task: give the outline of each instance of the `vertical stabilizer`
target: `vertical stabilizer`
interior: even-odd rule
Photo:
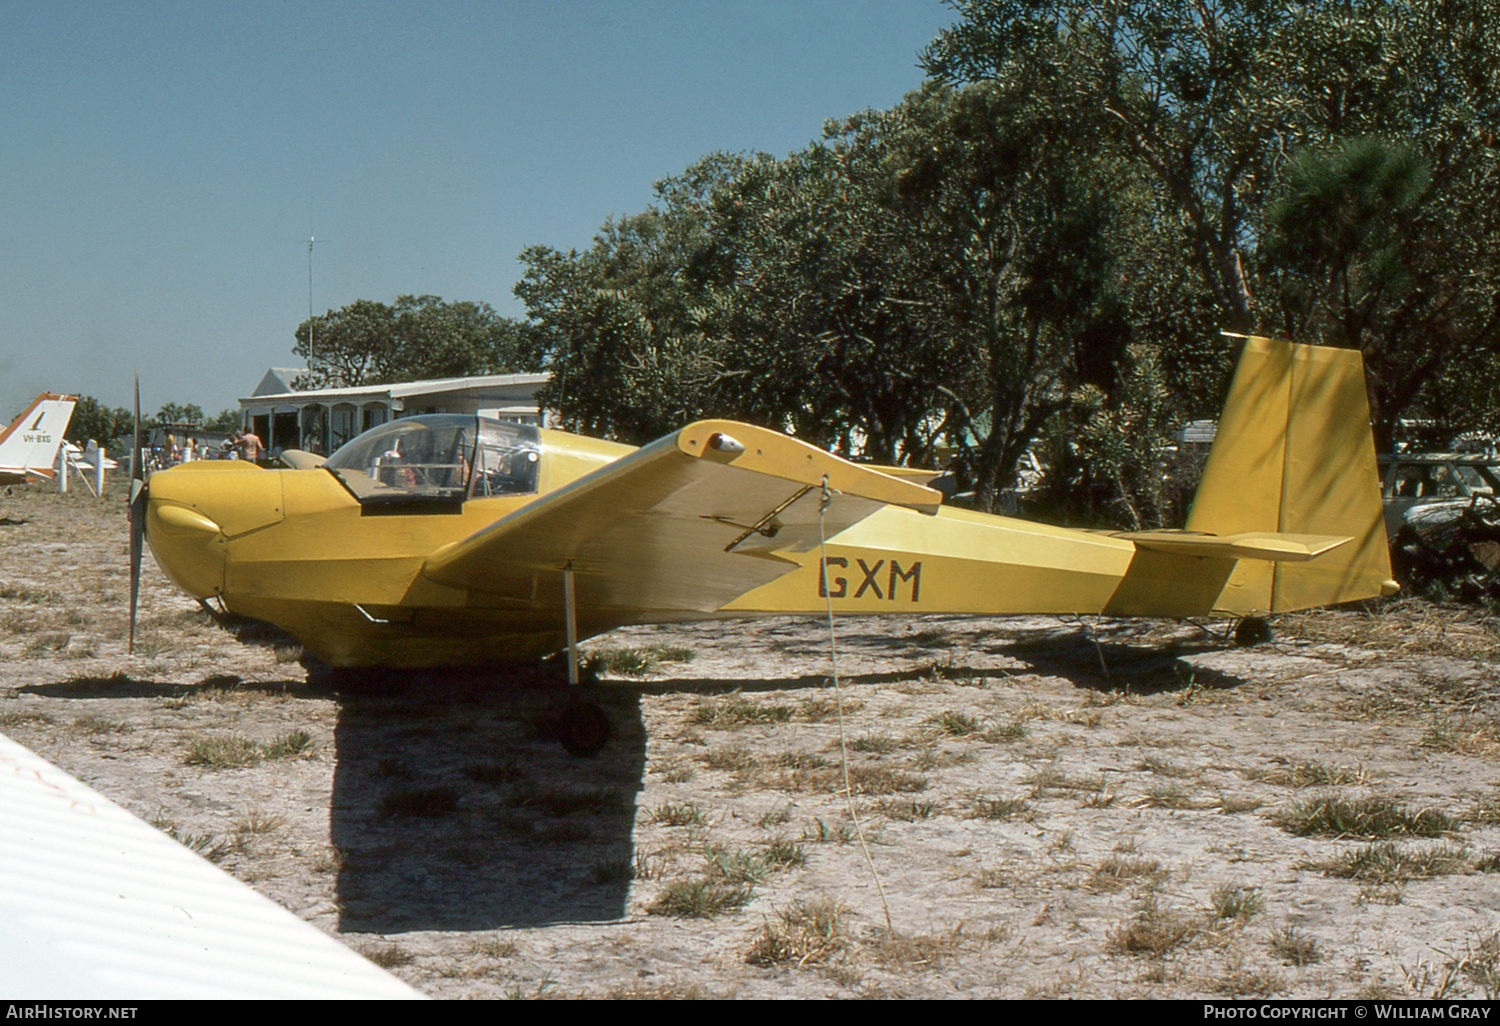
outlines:
[[[1391,573],[1361,355],[1354,351],[1250,337],[1245,344],[1187,524],[1187,530],[1221,535],[1248,532],[1349,536],[1352,540],[1306,563],[1240,561],[1215,604],[1218,611],[1244,614],[1288,611],[1393,593]]]
[[[0,475],[22,478],[49,478],[53,476],[53,466],[76,401],[75,397],[43,393],[0,434]]]

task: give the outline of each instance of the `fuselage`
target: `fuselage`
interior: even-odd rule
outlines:
[[[422,564],[433,552],[488,525],[534,499],[633,450],[628,446],[534,429],[530,432],[537,473],[526,490],[488,494],[407,485],[414,474],[430,473],[433,463],[375,457],[374,479],[352,468],[264,469],[239,461],[200,461],[157,473],[149,479],[145,533],[157,562],[177,586],[197,598],[217,601],[228,613],[276,624],[298,638],[311,653],[334,665],[437,665],[525,660],[555,650],[561,630],[556,609],[489,609],[484,596],[439,584],[420,575]]]
[[[403,462],[382,441],[358,457],[311,469],[264,469],[231,460],[187,464],[150,477],[145,532],[157,561],[175,584],[194,597],[219,602],[227,612],[281,626],[315,656],[333,665],[427,666],[531,661],[565,644],[565,613],[555,581],[541,581],[528,598],[442,584],[421,572],[429,557],[543,496],[634,451],[630,447],[549,431],[530,431],[524,452],[532,474],[505,478],[518,490],[479,495],[474,460],[441,455]],[[788,572],[718,608],[579,608],[577,613],[580,638],[635,623],[834,612],[849,614],[1100,612],[1110,609],[1135,557],[1135,546],[1119,538],[952,509],[930,516],[889,505],[815,549],[776,553]],[[422,488],[433,471],[469,476],[466,487]],[[1223,581],[1217,573],[1207,596],[1192,596],[1182,613],[1201,612]],[[649,571],[670,576],[674,567],[664,564]]]

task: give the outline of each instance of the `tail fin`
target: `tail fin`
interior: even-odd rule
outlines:
[[[43,393],[0,434],[0,472],[30,477],[49,477],[76,401],[74,397]]]
[[[1215,604],[1216,611],[1240,614],[1281,612],[1394,593],[1361,355],[1354,351],[1247,337],[1186,527],[1190,530],[1222,535],[1258,532],[1351,537],[1350,541],[1306,562],[1239,561]]]

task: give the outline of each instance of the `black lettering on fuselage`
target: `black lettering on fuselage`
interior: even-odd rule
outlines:
[[[873,566],[856,556],[856,564],[864,577],[852,597],[856,599],[863,597],[867,591],[873,592],[876,599],[896,601],[898,583],[911,582],[910,602],[915,603],[920,600],[921,561],[914,562],[910,569],[904,569],[898,561],[891,559],[885,590],[881,589],[879,575],[886,564],[886,560],[877,560]],[[848,579],[842,576],[830,577],[828,570],[831,566],[844,570],[850,565],[847,557],[824,557],[820,564],[819,587],[819,598],[848,598]]]
[[[916,603],[919,599],[921,561],[914,563],[910,571],[903,572],[898,562],[892,559],[888,587],[888,592],[890,599],[895,600],[895,593],[898,580],[912,582],[911,595],[911,602]]]
[[[847,593],[847,580],[841,576],[831,579],[837,590],[830,592],[827,569],[830,565],[845,569],[849,562],[843,557],[827,557],[822,560],[819,581],[819,596],[823,598],[844,598]]]

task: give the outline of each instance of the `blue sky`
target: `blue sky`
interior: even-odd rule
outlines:
[[[148,414],[166,402],[197,403],[211,416],[251,391],[267,367],[293,365],[293,331],[308,315],[308,236],[315,236],[311,298],[316,313],[361,299],[389,301],[406,292],[489,303],[508,317],[525,314],[511,294],[526,246],[585,247],[605,219],[645,209],[654,183],[715,150],[789,153],[817,137],[824,119],[891,105],[921,82],[916,53],[954,19],[938,0],[427,0],[423,2],[0,0],[0,414],[7,420],[43,388],[92,395],[111,406],[128,406],[136,368]]]

